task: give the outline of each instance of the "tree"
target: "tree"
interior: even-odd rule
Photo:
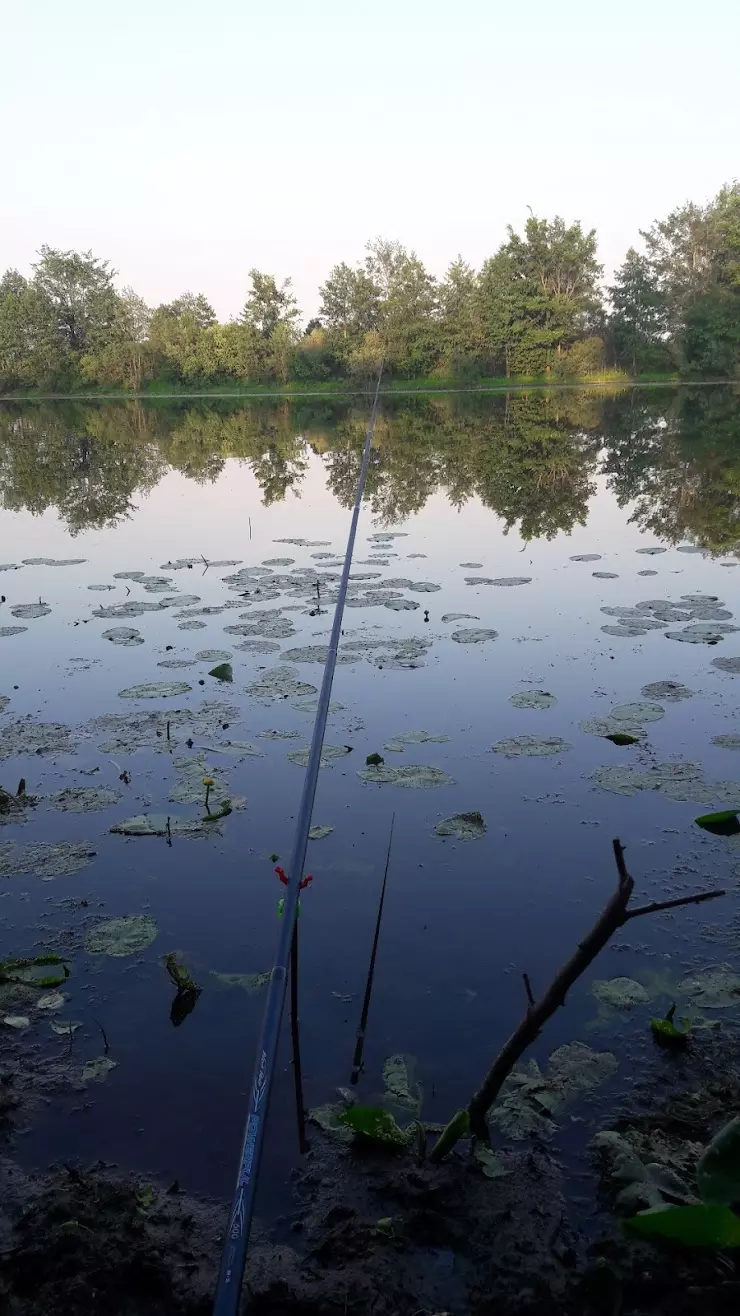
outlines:
[[[375,281],[366,270],[351,268],[343,262],[333,267],[325,283],[319,289],[321,300],[320,315],[330,333],[335,334],[348,352],[367,333],[376,327],[378,320],[380,293]]]
[[[667,333],[666,304],[654,267],[648,259],[631,247],[622,266],[616,272],[614,285],[608,289],[613,310],[608,323],[616,364],[625,366],[634,376],[642,370],[658,369],[667,363],[666,337]]]
[[[108,262],[93,257],[92,252],[61,251],[43,245],[39,252],[40,260],[34,266],[34,286],[53,307],[57,317],[58,329],[63,340],[75,354],[105,346],[116,318],[118,298],[113,282],[115,273]]]
[[[271,339],[278,326],[285,326],[292,330],[295,321],[300,315],[295,298],[290,290],[292,282],[290,278],[285,279],[279,288],[274,277],[253,269],[248,273],[252,284],[242,315],[243,322],[256,329],[266,339]]]
[[[465,375],[475,369],[482,347],[482,329],[480,313],[479,282],[475,270],[459,256],[449,266],[444,280],[439,288],[439,317],[438,330],[440,354],[447,369],[454,375]]]
[[[379,292],[378,330],[382,340],[385,359],[390,370],[405,375],[423,375],[433,365],[437,350],[435,315],[437,308],[436,282],[413,251],[409,253],[399,242],[379,238],[367,243],[366,270]]]
[[[70,349],[59,333],[57,315],[54,307],[39,289],[14,271],[8,271],[0,283],[0,389],[56,386],[64,380],[69,368]]]
[[[171,374],[182,379],[194,379],[205,375],[203,356],[204,333],[216,325],[215,312],[203,295],[186,292],[169,304],[162,304],[152,313],[149,328],[149,344],[153,352],[157,353]]]

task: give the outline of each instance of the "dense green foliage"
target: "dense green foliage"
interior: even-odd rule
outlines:
[[[549,538],[585,522],[599,475],[638,525],[670,543],[691,541],[717,554],[740,546],[740,398],[735,387],[699,387],[679,390],[623,388],[608,394],[601,389],[535,390],[493,395],[455,393],[383,398],[365,495],[377,523],[394,523],[420,510],[434,493],[443,492],[458,509],[475,497],[526,539]],[[38,514],[55,507],[72,532],[115,524],[172,469],[200,483],[217,479],[229,458],[248,462],[266,505],[300,491],[311,460],[322,460],[330,489],[344,507],[353,504],[367,422],[367,404],[328,398],[253,401],[246,406],[235,401],[6,403],[0,404],[0,507]]]
[[[42,248],[30,280],[11,269],[0,280],[0,391],[41,390],[184,388],[367,380],[384,360],[389,378],[591,378],[616,369],[632,374],[679,371],[687,376],[734,377],[740,372],[740,184],[725,187],[706,208],[688,203],[643,233],[645,253],[630,249],[604,300],[595,231],[584,232],[580,224],[530,217],[521,236],[510,228],[498,251],[476,272],[459,256],[438,282],[414,253],[381,238],[368,243],[364,261],[354,269],[343,262],[332,269],[320,291],[320,314],[301,331],[301,316],[288,279],[279,285],[273,277],[254,268],[241,317],[221,325],[204,295],[188,293],[151,311],[131,288],[117,289],[110,264],[87,254]]]

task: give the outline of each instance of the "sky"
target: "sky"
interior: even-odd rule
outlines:
[[[704,202],[740,173],[740,98],[737,94],[740,5],[733,0],[620,0],[528,0],[516,6],[489,0],[228,0],[0,0],[3,65],[0,100],[3,141],[0,183],[0,266],[28,271],[40,245],[87,250],[112,262],[120,285],[131,284],[153,306],[188,289],[206,294],[222,320],[240,313],[252,267],[292,280],[306,317],[318,311],[318,287],[336,261],[359,262],[371,237],[395,238],[416,252],[438,278],[458,252],[476,267],[504,240],[508,223],[521,230],[531,207],[540,216],[560,215],[596,229],[607,280],[640,230],[687,199]]]

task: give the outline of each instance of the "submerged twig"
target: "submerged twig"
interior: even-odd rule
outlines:
[[[526,1016],[499,1052],[480,1089],[473,1095],[468,1108],[471,1131],[475,1137],[487,1138],[486,1116],[513,1067],[538,1036],[545,1024],[565,1002],[567,993],[617,931],[634,917],[717,898],[725,894],[724,890],[714,890],[663,902],[655,902],[629,911],[627,907],[634,888],[634,881],[626,868],[624,849],[619,839],[614,839],[613,850],[618,872],[618,884],[616,890],[591,929],[579,944],[574,954],[558,972],[541,998],[528,1006]]]
[[[530,1008],[535,1007],[535,1000],[529,976],[526,972],[522,974],[528,1002]]]
[[[107,1055],[110,1049],[108,1038],[105,1029],[98,1019],[93,1018],[93,1021],[99,1029],[103,1038],[104,1048],[104,1054]]]

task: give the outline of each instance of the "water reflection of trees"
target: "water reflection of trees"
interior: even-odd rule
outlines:
[[[586,521],[597,475],[604,474],[617,499],[638,524],[670,542],[688,539],[719,552],[740,542],[740,418],[736,390],[699,387],[692,390],[634,390],[611,396],[584,389],[499,395],[431,395],[386,399],[378,419],[366,495],[377,522],[394,523],[420,510],[434,493],[442,493],[459,509],[475,497],[526,538],[551,537]],[[322,456],[330,489],[345,507],[353,502],[367,422],[367,405],[331,399],[315,401],[214,402],[10,405],[0,406],[0,499],[6,508],[39,513],[54,506],[73,532],[117,523],[171,469],[201,483],[216,480],[229,458],[248,462],[267,505],[299,491],[313,451]]]

